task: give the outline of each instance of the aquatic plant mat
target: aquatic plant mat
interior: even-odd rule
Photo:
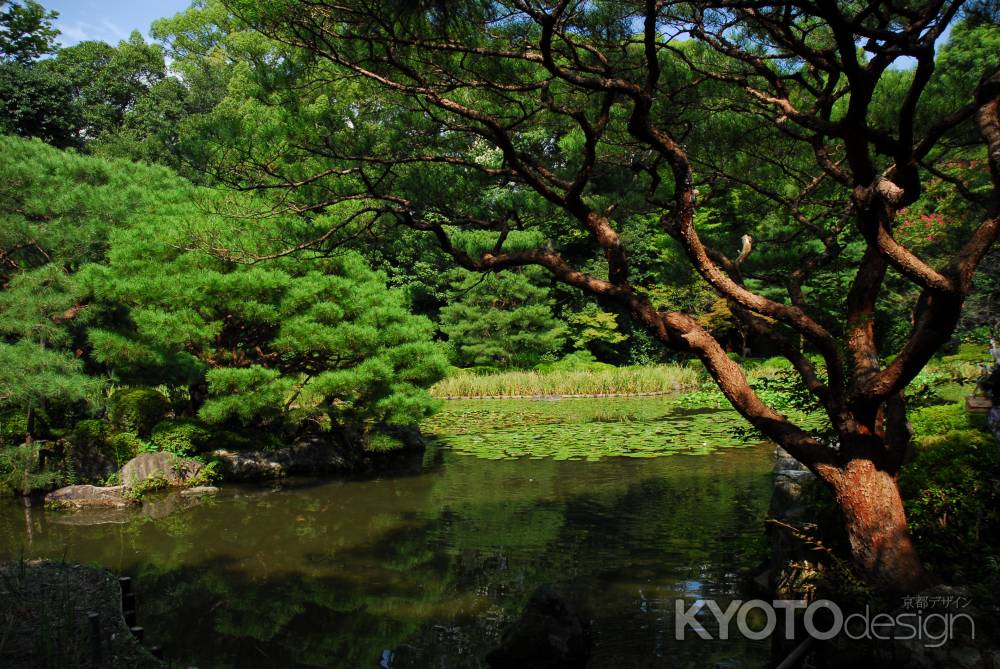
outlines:
[[[648,458],[676,454],[708,454],[720,448],[746,447],[750,443],[741,435],[747,423],[721,399],[697,394],[686,394],[667,397],[536,400],[473,400],[448,402],[439,413],[422,423],[422,430],[456,452],[489,459],[538,458],[595,460],[606,457]]]
[[[7,669],[77,669],[103,667],[155,668],[164,666],[141,646],[125,625],[121,609],[121,591],[116,577],[107,571],[79,565],[38,560],[0,563],[0,667]],[[96,624],[89,617],[96,613]]]

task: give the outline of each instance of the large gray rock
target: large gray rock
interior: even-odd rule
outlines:
[[[183,486],[200,472],[202,464],[194,460],[184,458],[168,452],[157,452],[140,454],[125,464],[121,471],[121,481],[124,486],[131,487],[148,480],[157,478],[165,480],[169,486]]]
[[[228,481],[269,480],[283,477],[287,474],[282,463],[278,461],[278,454],[261,451],[238,451],[226,449],[218,449],[211,452],[212,458],[220,463],[223,478]]]
[[[293,444],[277,450],[242,450],[218,449],[211,452],[212,458],[220,463],[223,479],[229,481],[256,480],[266,480],[298,475],[351,475],[386,471],[407,472],[418,472],[422,466],[425,444],[417,431],[400,431],[395,435],[405,446],[399,449],[383,452],[365,452],[344,435],[329,434],[308,436],[299,439]]]
[[[803,540],[803,536],[818,536],[819,520],[818,505],[826,493],[818,479],[804,466],[779,447],[775,451],[776,457],[772,493],[768,514],[771,520],[767,528],[770,556],[767,572],[770,593],[777,599],[798,599],[807,598],[824,557],[815,544]]]
[[[52,492],[46,495],[45,500],[46,504],[51,507],[92,508],[121,508],[137,503],[126,495],[126,487],[121,485],[117,486],[101,487],[90,485],[71,485]]]

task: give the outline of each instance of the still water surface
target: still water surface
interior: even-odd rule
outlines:
[[[732,657],[744,668],[767,665],[767,642],[674,640],[673,599],[717,598],[724,607],[728,599],[744,597],[741,574],[761,558],[762,522],[769,494],[770,448],[764,444],[735,448],[720,439],[720,448],[677,450],[666,445],[658,458],[643,445],[643,458],[608,456],[590,460],[518,455],[500,460],[490,444],[511,442],[511,431],[531,440],[531,422],[516,416],[547,415],[544,426],[605,448],[630,439],[680,430],[692,418],[648,399],[611,402],[603,408],[596,413],[579,404],[527,402],[451,403],[429,428],[441,435],[417,473],[364,481],[289,481],[279,486],[225,485],[216,498],[191,504],[173,496],[149,503],[140,511],[99,516],[27,510],[9,503],[0,507],[0,558],[44,557],[96,564],[135,579],[140,623],[150,645],[160,645],[175,666],[221,667],[468,668],[484,666],[482,659],[539,584],[554,584],[591,623],[596,643],[591,668],[708,667]],[[480,429],[469,429],[469,413],[487,410],[514,419],[483,422]],[[737,420],[730,411],[707,416],[715,426]],[[480,453],[456,436],[468,435],[488,450]]]

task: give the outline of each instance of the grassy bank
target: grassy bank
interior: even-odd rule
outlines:
[[[609,367],[605,369],[583,369],[538,371],[534,370],[512,371],[483,375],[461,369],[431,387],[431,394],[439,398],[505,398],[547,396],[601,395],[636,395],[669,393],[695,389],[699,386],[700,374],[698,367],[681,365],[661,365],[657,366]]]

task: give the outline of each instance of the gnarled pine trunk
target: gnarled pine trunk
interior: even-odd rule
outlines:
[[[871,459],[857,458],[851,460],[835,474],[823,476],[832,489],[843,514],[846,532],[855,567],[868,581],[895,592],[916,592],[924,583],[923,569],[910,535],[902,501],[894,474],[878,467]]]

